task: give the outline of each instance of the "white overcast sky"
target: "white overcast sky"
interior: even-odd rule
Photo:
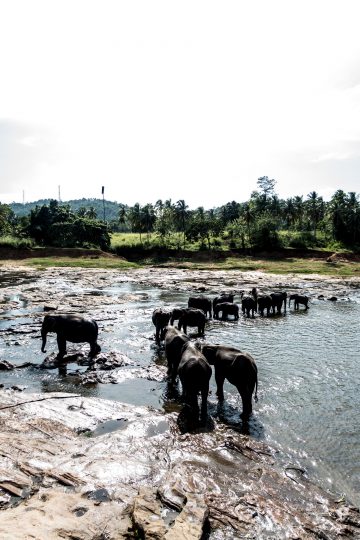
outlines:
[[[356,0],[238,0],[234,1],[110,0],[0,0],[0,202],[13,202],[32,201],[42,198],[57,198],[59,185],[62,200],[86,197],[101,197],[101,186],[105,185],[105,198],[128,204],[184,199],[191,208],[218,206],[232,200],[240,202],[248,199],[259,177],[265,175],[275,179],[279,196],[307,195],[312,189],[328,199],[337,189],[360,192],[360,2]]]

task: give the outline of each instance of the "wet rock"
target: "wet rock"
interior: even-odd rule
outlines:
[[[21,392],[25,390],[28,387],[24,385],[14,385],[12,386],[11,387],[12,390]]]
[[[54,311],[57,310],[57,306],[51,305],[44,305],[44,312]]]
[[[124,354],[114,351],[107,353],[102,353],[96,356],[96,357],[92,363],[92,369],[109,370],[133,364],[133,362]]]
[[[195,494],[189,494],[185,505],[181,513],[175,520],[173,527],[165,534],[165,540],[200,540],[203,536],[205,522],[208,518],[209,512],[208,507],[205,502],[204,496]]]
[[[328,300],[334,302],[338,300],[339,299],[335,296],[331,296],[333,297],[329,297]]]
[[[14,365],[9,362],[5,360],[0,360],[0,370],[5,371],[9,371],[14,369],[15,367]]]
[[[141,487],[139,491],[139,495],[135,497],[132,515],[135,531],[139,530],[141,535],[142,533],[146,539],[160,540],[164,540],[166,530],[166,526],[161,516],[161,507],[159,502],[156,498],[156,490],[148,487]]]

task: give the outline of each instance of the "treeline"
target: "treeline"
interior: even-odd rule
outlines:
[[[308,248],[313,247],[331,247],[335,249],[345,247],[358,250],[360,245],[360,204],[356,193],[337,190],[329,201],[325,202],[314,190],[305,197],[299,196],[283,199],[279,198],[275,191],[276,181],[265,176],[257,180],[257,190],[253,191],[249,200],[241,203],[233,201],[219,207],[208,210],[201,207],[191,211],[184,199],[174,203],[170,200],[159,200],[154,204],[128,206],[116,203],[116,213],[110,220],[104,212],[103,201],[97,198],[100,205],[89,204],[95,199],[81,199],[75,211],[71,203],[61,204],[51,199],[48,204],[37,204],[27,215],[19,216],[7,205],[0,204],[0,237],[9,234],[23,239],[29,238],[40,245],[71,247],[76,246],[94,246],[109,250],[111,232],[122,231],[138,233],[140,242],[146,247],[150,244],[150,238],[156,237],[158,245],[166,247],[184,248],[195,243],[199,249],[224,248],[261,249],[272,250],[282,247]]]
[[[93,219],[104,219],[109,225],[112,230],[123,230],[119,224],[118,220],[119,204],[114,201],[104,200],[97,198],[84,198],[66,201],[66,203],[70,208],[73,213],[87,213]],[[16,217],[23,217],[29,215],[31,211],[37,207],[46,205],[47,207],[50,203],[51,199],[42,199],[34,202],[29,202],[24,204],[20,203],[12,203],[9,205]]]
[[[97,247],[104,250],[110,250],[110,232],[107,224],[97,218],[96,212],[81,207],[77,212],[73,212],[69,204],[61,204],[55,200],[50,200],[48,205],[35,206],[27,216],[18,217],[8,205],[0,204],[0,236],[5,237],[6,244],[6,235],[13,236],[19,240],[19,245],[24,245],[28,239],[37,245],[44,246],[67,247]]]
[[[360,244],[360,208],[358,196],[354,192],[346,193],[341,190],[336,191],[329,202],[325,202],[314,190],[307,197],[297,196],[286,199],[279,198],[275,191],[276,181],[265,176],[258,179],[257,183],[258,189],[253,191],[249,200],[241,203],[233,201],[217,208],[206,210],[202,207],[190,211],[184,200],[175,202],[158,200],[155,205],[147,204],[141,207],[138,203],[129,208],[119,205],[119,221],[128,225],[131,231],[139,233],[140,237],[146,235],[145,240],[152,233],[156,233],[162,245],[168,245],[174,242],[174,233],[178,233],[177,247],[185,246],[187,242],[197,242],[200,247],[220,247],[225,242],[229,248],[251,248],[273,250],[280,247],[293,247],[302,248],[331,246],[335,248],[341,246],[358,249]]]

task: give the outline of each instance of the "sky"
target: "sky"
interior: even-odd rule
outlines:
[[[96,0],[0,0],[0,202],[8,203],[60,197],[63,201],[80,198],[101,198],[101,186],[105,188],[104,198],[128,205],[154,203],[159,199],[184,200],[190,208],[219,206],[233,200],[246,201],[257,187],[257,179],[265,175],[276,180],[276,192],[283,198],[316,192],[328,200],[337,189],[360,192],[360,3],[356,0],[204,0]]]

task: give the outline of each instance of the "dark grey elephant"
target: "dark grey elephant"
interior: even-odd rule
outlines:
[[[257,297],[257,309],[261,316],[265,316],[264,315],[265,308],[267,310],[266,314],[268,317],[272,310],[272,299],[270,295],[262,295]]]
[[[254,313],[257,312],[257,303],[253,296],[249,296],[247,295],[242,297],[241,305],[242,309],[242,313],[247,315],[248,319],[250,317],[250,313],[253,318],[254,318]]]
[[[213,312],[215,308],[215,307],[218,303],[222,303],[227,302],[233,303],[234,299],[234,294],[228,293],[222,293],[221,295],[214,298],[213,301]]]
[[[219,315],[221,312],[221,316],[222,320],[226,320],[230,315],[234,316],[234,320],[238,320],[239,316],[239,308],[238,304],[227,302],[222,302],[224,303],[219,303],[215,305],[214,312],[214,319],[219,319]]]
[[[182,315],[183,315],[184,311],[187,308],[174,308],[171,312],[170,325],[173,325],[176,320],[179,320]]]
[[[294,308],[295,310],[299,309],[299,304],[304,305],[306,310],[308,309],[308,305],[309,299],[307,296],[295,294],[293,294],[289,296],[289,309],[291,305],[291,300],[295,301],[294,302]]]
[[[184,333],[187,334],[187,327],[198,327],[198,335],[204,335],[205,326],[206,320],[206,315],[202,310],[194,308],[185,308],[179,320],[178,327],[179,330],[183,329]]]
[[[284,304],[284,313],[286,313],[287,293],[285,292],[277,292],[275,293],[270,293],[271,299],[272,297],[272,303],[273,313],[274,315],[276,311],[279,314],[281,314],[282,305]]]
[[[204,311],[205,315],[209,315],[209,318],[213,317],[212,316],[212,304],[211,300],[202,295],[201,296],[195,297],[190,297],[188,301],[188,307],[191,308],[196,308],[200,309]]]
[[[41,351],[45,354],[45,350],[47,334],[53,332],[57,334],[57,341],[59,352],[57,357],[60,361],[66,354],[66,342],[69,341],[75,343],[79,343],[86,342],[90,344],[90,351],[89,356],[92,358],[102,350],[97,343],[98,333],[98,326],[95,320],[74,314],[49,314],[44,317],[41,330],[42,344]]]
[[[156,330],[155,335],[155,340],[158,345],[164,338],[165,333],[165,329],[169,323],[171,316],[171,312],[164,310],[161,308],[156,308],[153,312],[152,317],[152,321],[154,325]]]
[[[212,370],[206,359],[195,343],[188,342],[183,345],[180,363],[179,362],[178,372],[182,386],[183,394],[183,398],[185,402],[192,410],[198,418],[199,413],[198,394],[201,393],[201,417],[204,421],[207,416],[207,401],[209,389],[209,382],[212,374]]]
[[[164,342],[165,350],[165,354],[167,359],[168,367],[168,373],[170,376],[172,382],[175,383],[178,372],[178,368],[180,361],[181,357],[182,349],[185,343],[187,343],[190,339],[187,335],[173,326],[168,326],[165,331],[165,338]]]
[[[236,348],[220,345],[202,344],[201,350],[208,362],[215,367],[215,377],[217,388],[217,395],[220,402],[224,400],[223,386],[226,379],[237,388],[242,400],[243,410],[241,416],[244,420],[248,419],[252,412],[252,396],[255,389],[255,394],[254,398],[257,402],[257,390],[258,384],[257,367],[254,359],[248,352],[242,352]]]

